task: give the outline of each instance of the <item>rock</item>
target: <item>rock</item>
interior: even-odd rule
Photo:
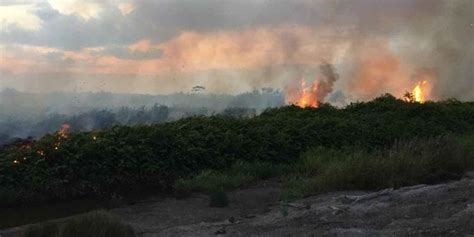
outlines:
[[[350,195],[346,195],[345,197],[347,200],[351,200],[353,204],[356,203],[367,201],[372,199],[377,198],[381,196],[385,196],[389,195],[393,193],[393,189],[391,188],[387,189],[385,189],[378,192],[355,196]]]
[[[233,208],[221,209],[208,208],[206,204],[207,200],[206,196],[177,201],[173,199],[156,201],[113,210],[121,217],[130,221],[135,230],[141,230],[139,237],[168,236],[207,236],[211,235],[244,236],[321,236],[325,237],[346,236],[444,236],[448,235],[457,236],[471,236],[474,231],[474,179],[466,178],[462,180],[432,185],[418,185],[400,188],[395,190],[388,189],[377,192],[348,191],[323,194],[304,198],[289,204],[285,203],[278,205],[278,198],[272,199],[275,205],[269,206],[270,212],[262,212],[260,207],[247,209],[243,212]],[[12,233],[16,233],[18,230],[0,230],[1,237],[13,237]],[[160,219],[149,217],[157,214],[161,214]],[[150,212],[150,206],[154,208],[155,212]],[[239,189],[240,193],[249,191]],[[195,207],[202,207],[198,212]],[[157,227],[157,223],[163,224]]]

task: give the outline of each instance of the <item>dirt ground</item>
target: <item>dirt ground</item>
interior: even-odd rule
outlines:
[[[279,203],[280,188],[278,182],[270,181],[248,188],[229,193],[230,206],[225,208],[209,208],[209,199],[206,195],[196,194],[185,199],[162,198],[150,199],[131,205],[111,210],[111,212],[119,216],[134,227],[139,237],[172,236],[474,236],[474,174],[470,173],[463,180],[435,185],[417,185],[396,190],[388,189],[377,192],[337,192],[310,197],[286,204]],[[22,227],[1,231],[2,237],[13,236]]]

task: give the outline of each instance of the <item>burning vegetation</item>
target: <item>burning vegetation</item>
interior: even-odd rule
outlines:
[[[427,81],[421,81],[419,82],[418,82],[414,89],[412,93],[416,102],[424,103],[426,100],[426,96],[425,92],[426,92],[424,89],[428,83]]]
[[[54,149],[57,150],[58,150],[61,145],[61,142],[69,137],[69,133],[70,125],[66,123],[67,124],[63,124],[60,129],[57,133],[57,140],[55,144],[54,145]]]
[[[334,68],[331,64],[327,63],[323,63],[319,69],[320,73],[317,79],[313,80],[309,86],[304,78],[297,82],[292,82],[288,85],[286,89],[286,93],[287,103],[295,105],[304,108],[310,107],[315,108],[319,107],[319,105],[325,101],[326,96],[332,92],[334,84],[339,77]]]
[[[425,80],[417,81],[412,91],[410,92],[406,92],[404,96],[405,101],[410,102],[412,102],[425,103],[427,100],[432,99],[430,93],[431,89],[431,85],[429,81]]]
[[[41,139],[41,142],[30,139],[21,140],[17,143],[10,146],[4,147],[5,150],[12,149],[18,149],[19,153],[15,156],[20,158],[12,159],[11,163],[15,166],[22,165],[26,165],[28,160],[36,160],[40,159],[45,160],[49,160],[54,157],[61,152],[60,148],[64,145],[64,142],[70,138],[70,134],[69,130],[71,126],[68,124],[63,124],[59,130],[52,136],[46,136]],[[95,142],[98,138],[98,135],[95,133],[91,133],[91,140]],[[48,140],[48,138],[53,140]],[[48,142],[43,142],[46,140]]]
[[[302,108],[317,108],[320,104],[325,102],[326,97],[333,92],[334,83],[336,82],[339,77],[334,68],[331,64],[325,63],[320,66],[320,73],[317,79],[310,81],[304,78],[298,81],[291,81],[285,90],[287,103],[295,105]],[[414,78],[418,80],[411,91],[405,93],[404,97],[406,101],[413,102],[424,103],[431,98],[432,81],[435,79],[435,74],[428,70],[424,70],[416,73]],[[374,89],[374,83],[364,83],[361,79],[359,86],[372,94],[377,89]],[[379,83],[382,88],[385,78],[392,78],[390,70],[386,72],[389,76],[379,78]],[[377,75],[385,75],[381,72],[386,70],[382,67],[377,67],[378,73]],[[403,80],[398,87],[402,88],[410,82]],[[374,79],[373,76],[369,76],[370,80]]]
[[[469,102],[440,101],[427,104],[407,102],[390,95],[386,95],[369,102],[356,102],[344,108],[322,109],[303,109],[293,106],[289,106],[265,111],[260,115],[249,118],[230,118],[225,116],[195,117],[167,123],[138,126],[118,126],[98,132],[69,133],[70,126],[63,126],[57,133],[45,136],[37,140],[9,146],[0,151],[0,186],[19,194],[18,202],[34,202],[36,197],[44,197],[44,200],[62,198],[69,199],[95,195],[103,195],[118,190],[129,191],[128,187],[133,186],[142,189],[169,190],[178,179],[192,176],[205,170],[216,169],[225,170],[235,163],[242,161],[264,161],[276,165],[296,161],[307,149],[323,147],[334,149],[344,149],[352,146],[357,151],[387,147],[398,141],[406,141],[414,137],[427,138],[448,134],[461,135],[474,132],[474,105]],[[308,90],[310,100],[301,105],[316,106],[324,100],[331,86],[330,76],[321,75],[317,80],[317,91]],[[457,170],[445,171],[453,174]],[[431,98],[425,94],[425,99]]]

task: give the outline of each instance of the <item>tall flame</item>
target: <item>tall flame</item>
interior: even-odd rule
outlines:
[[[428,87],[428,81],[424,80],[418,82],[412,92],[414,99],[416,102],[423,103],[426,101],[428,94],[428,90],[427,85]]]
[[[306,82],[303,78],[300,83],[299,87],[295,88],[288,93],[288,103],[296,105],[302,108],[307,108],[309,107],[316,108],[318,107],[320,102],[318,98],[319,81],[316,80],[312,82],[313,83],[309,86],[306,85]]]

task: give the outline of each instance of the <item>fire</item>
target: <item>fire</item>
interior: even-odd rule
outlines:
[[[313,83],[309,86],[306,85],[306,80],[302,79],[299,87],[292,90],[288,93],[288,103],[296,105],[302,108],[309,108],[307,107],[317,108],[319,105],[320,101],[318,100],[318,96],[319,82],[317,81],[313,81]]]
[[[317,96],[318,86],[319,88],[319,83],[315,80],[310,87],[306,87],[305,82],[306,81],[302,80],[302,86],[301,84],[302,93],[301,97],[298,102],[299,107],[318,107],[319,103],[316,96]]]
[[[427,98],[429,94],[429,84],[427,80],[423,80],[418,82],[412,92],[414,99],[417,102],[422,103],[426,102]]]
[[[61,141],[67,139],[69,137],[69,133],[70,125],[66,123],[67,124],[63,124],[60,129],[57,133],[58,134],[58,138],[56,142],[54,144],[54,148],[55,150],[59,150],[59,148],[61,145]]]
[[[65,139],[68,138],[69,134],[70,125],[66,123],[67,124],[63,124],[58,132],[58,134],[60,137]]]

